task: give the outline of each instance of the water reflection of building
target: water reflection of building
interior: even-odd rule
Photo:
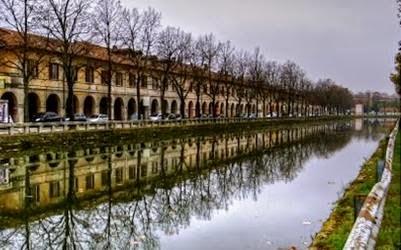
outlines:
[[[186,140],[180,140],[93,148],[71,152],[50,152],[42,154],[6,159],[2,163],[10,168],[10,184],[0,187],[0,208],[4,211],[13,211],[23,209],[26,196],[30,199],[30,203],[38,207],[43,207],[62,202],[69,190],[71,173],[74,179],[71,183],[77,197],[83,199],[110,189],[121,189],[128,185],[140,184],[146,187],[158,181],[161,176],[170,176],[179,173],[184,173],[197,168],[206,168],[212,163],[229,160],[244,154],[261,149],[268,149],[283,144],[302,139],[310,135],[333,128],[333,125],[319,125],[288,130],[268,131],[252,134],[238,136],[234,135],[227,135],[202,139],[198,138]],[[30,190],[25,188],[29,186]]]
[[[213,137],[140,144],[78,150],[71,154],[61,153],[57,160],[46,154],[32,156],[29,167],[36,166],[26,178],[23,165],[9,164],[20,159],[4,159],[3,163],[12,165],[11,186],[0,192],[0,204],[6,204],[6,194],[20,198],[19,203],[14,204],[15,209],[23,209],[19,216],[0,214],[0,249],[20,249],[26,247],[32,249],[160,249],[160,236],[177,234],[184,228],[190,226],[192,218],[211,220],[217,210],[230,208],[234,200],[256,199],[264,186],[280,181],[288,182],[294,179],[311,157],[326,158],[344,147],[354,138],[368,139],[383,135],[384,130],[375,123],[367,123],[363,130],[355,132],[351,122],[276,131],[263,131],[237,135],[232,134]],[[25,186],[39,185],[40,197],[36,209],[31,205],[24,208]],[[50,183],[59,182],[60,197],[46,198],[54,187],[50,188]],[[111,177],[105,187],[101,186],[102,173],[108,170]],[[130,163],[135,164],[137,170],[132,181],[129,176]],[[55,209],[49,205],[62,204]],[[73,183],[78,178],[78,189]],[[118,183],[120,172],[122,181]],[[152,166],[156,171],[152,174]],[[77,195],[78,200],[71,195]],[[32,203],[29,198],[28,205]]]

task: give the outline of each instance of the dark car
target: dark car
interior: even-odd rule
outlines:
[[[82,122],[86,122],[87,120],[87,116],[86,118],[85,114],[81,113],[75,113],[74,116],[74,120],[72,121]],[[70,118],[66,117],[68,118],[65,118],[65,121],[70,121]]]
[[[44,113],[38,113],[38,114],[34,116],[33,121],[36,122],[60,122],[64,120],[63,118],[56,113],[54,112],[46,112]]]

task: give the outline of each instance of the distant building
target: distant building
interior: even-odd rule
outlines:
[[[355,109],[355,115],[363,115],[364,113],[364,105],[362,104],[356,104]]]

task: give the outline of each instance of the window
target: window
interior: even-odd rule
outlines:
[[[135,165],[131,165],[130,167],[129,165],[129,179],[131,180],[135,178],[135,167],[136,169]]]
[[[158,172],[158,165],[159,165],[157,161],[153,162],[152,163],[152,174],[157,174]]]
[[[78,80],[79,71],[79,67],[75,67],[74,70],[73,75],[74,73],[74,82],[77,82]]]
[[[77,177],[75,177],[74,182],[74,186],[75,190],[74,188],[75,192],[79,192],[79,182]]]
[[[52,80],[59,80],[59,65],[55,63],[51,63],[49,67],[49,79]]]
[[[136,85],[136,79],[135,75],[130,73],[129,76],[129,87],[135,87]]]
[[[54,181],[49,183],[49,197],[51,198],[55,198],[60,196],[60,183],[58,181]]]
[[[121,72],[117,72],[116,75],[116,86],[123,86],[123,74]]]
[[[32,199],[32,203],[39,203],[40,201],[40,188],[39,184],[33,184],[35,185],[31,185],[31,191]]]
[[[101,80],[102,84],[106,85],[111,81],[108,81],[109,77],[108,71],[104,70],[102,71],[101,72]]]
[[[30,76],[34,79],[38,78],[38,62],[34,60],[28,60],[27,63],[28,76],[30,73]]]
[[[119,168],[115,170],[115,175],[116,183],[118,184],[123,182],[123,169],[121,168]]]
[[[107,171],[103,171],[101,174],[101,180],[102,186],[106,186],[109,185],[109,171],[105,170]]]
[[[152,89],[156,90],[160,87],[159,86],[157,79],[153,78],[152,79]]]
[[[94,188],[94,174],[89,174],[91,175],[87,175],[85,179],[86,180],[86,184],[85,186],[86,190],[90,190]]]
[[[147,175],[147,165],[145,164],[143,165],[141,165],[141,177],[146,177]]]
[[[141,87],[143,88],[147,88],[147,78],[148,77],[144,76],[141,82]]]
[[[85,82],[88,83],[94,83],[94,71],[93,67],[89,67],[91,66],[85,68]]]

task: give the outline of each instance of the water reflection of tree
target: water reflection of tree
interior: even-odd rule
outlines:
[[[195,170],[184,178],[185,160],[185,145],[183,141],[178,142],[180,153],[179,162],[175,167],[175,179],[167,175],[164,157],[165,145],[161,145],[160,156],[160,174],[158,184],[149,191],[145,191],[140,181],[127,192],[133,197],[127,201],[113,201],[112,182],[112,151],[106,159],[108,163],[108,177],[107,196],[105,202],[94,207],[82,208],[75,198],[74,179],[74,162],[68,161],[68,186],[63,213],[45,218],[40,218],[33,222],[29,223],[29,208],[23,220],[25,225],[12,230],[0,230],[1,246],[15,246],[27,249],[43,249],[47,248],[62,249],[86,249],[90,248],[103,249],[159,249],[159,237],[162,232],[169,235],[178,234],[180,230],[189,226],[192,218],[211,220],[215,211],[223,209],[227,210],[234,201],[251,198],[256,200],[264,185],[280,181],[292,181],[302,169],[306,161],[312,156],[327,157],[343,147],[350,141],[352,132],[348,127],[335,127],[336,133],[330,128],[302,140],[276,144],[270,135],[269,144],[278,146],[270,147],[263,145],[258,145],[257,137],[248,136],[245,151],[252,145],[254,139],[258,152],[248,152],[247,156],[238,156],[235,161],[219,160],[215,150],[221,138],[211,138],[211,163],[218,163],[219,167],[206,169],[202,165],[200,158],[202,144],[200,139],[195,139],[196,151],[196,159]],[[287,131],[278,138],[279,142],[298,137],[303,138],[302,131]],[[141,150],[138,150],[137,173],[141,165]],[[242,153],[239,146],[237,152]]]

